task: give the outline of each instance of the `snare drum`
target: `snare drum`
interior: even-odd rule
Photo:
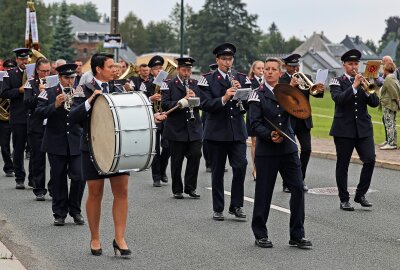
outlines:
[[[89,147],[93,160],[94,165],[100,174],[109,174],[133,170],[141,170],[148,169],[151,165],[152,159],[155,154],[155,137],[156,129],[151,104],[145,95],[140,92],[130,92],[126,93],[119,93],[105,94],[97,96],[92,109],[89,127]]]

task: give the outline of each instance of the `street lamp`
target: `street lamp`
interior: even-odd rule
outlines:
[[[181,20],[180,29],[180,57],[183,57],[184,49],[184,33],[183,35],[184,27],[184,0],[181,0],[181,15],[180,22]]]

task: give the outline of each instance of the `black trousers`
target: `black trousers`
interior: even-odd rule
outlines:
[[[81,204],[86,182],[87,181],[82,180],[81,173],[81,155],[76,155],[72,156],[70,155],[64,156],[62,155],[48,154],[49,161],[51,169],[50,171],[52,182],[52,208],[54,217],[56,218],[60,217],[65,218],[68,213],[72,216],[81,213]],[[70,187],[68,193],[68,184],[67,175],[71,180]]]
[[[168,144],[168,140],[162,138],[162,132],[161,130],[157,130],[156,135],[156,143],[155,147],[156,153],[153,159],[151,169],[152,167],[152,173],[153,181],[160,181],[162,177],[166,175],[166,169],[168,165],[168,161],[170,156],[170,150]]]
[[[297,152],[296,153],[274,156],[256,156],[255,160],[257,175],[257,179],[255,189],[254,206],[251,226],[255,237],[257,239],[268,237],[268,232],[266,224],[268,220],[272,198],[274,188],[278,172],[281,174],[282,178],[286,179],[286,184],[291,191],[290,206],[290,238],[301,238],[305,236],[304,229],[304,220],[305,216],[304,203],[304,195],[300,161]]]
[[[202,145],[203,156],[205,161],[205,164],[206,168],[210,168],[211,166],[209,157],[209,153],[207,145],[207,140],[203,140]],[[204,129],[206,118],[206,112],[202,111],[202,117],[201,117],[203,128]]]
[[[336,171],[336,181],[341,202],[349,201],[349,192],[347,191],[348,183],[348,169],[352,153],[355,148],[363,164],[358,185],[357,184],[356,196],[362,196],[366,194],[370,186],[372,176],[375,164],[375,148],[372,135],[371,137],[361,138],[350,138],[334,137],[334,141],[335,143],[337,156]]]
[[[183,192],[188,193],[197,189],[197,180],[201,155],[201,146],[202,144],[200,140],[190,142],[186,142],[174,141],[169,140],[169,144],[171,155],[171,167],[172,187],[172,191],[174,194]],[[184,178],[184,186],[182,183],[182,179],[181,174],[183,161],[186,156],[187,161]]]
[[[31,155],[30,156],[29,165],[31,170],[33,187],[33,192],[36,196],[41,194],[45,195],[47,193],[47,189],[45,188],[46,180],[46,153],[41,151],[41,146],[43,137],[43,133],[31,132],[28,135],[28,139],[30,147],[30,151]]]
[[[13,150],[13,161],[15,176],[15,181],[18,183],[24,183],[26,175],[24,165],[24,158],[25,148],[27,141],[27,125],[25,124],[12,124],[11,127],[12,132]]]
[[[14,168],[13,163],[11,157],[10,142],[11,144],[11,129],[10,125],[8,121],[0,121],[0,141],[1,153],[3,160],[4,163],[3,170],[5,173],[10,172],[14,172]]]
[[[306,176],[307,167],[310,159],[312,149],[311,146],[311,130],[307,128],[304,122],[304,120],[298,120],[295,125],[294,130],[295,135],[300,145],[300,157],[302,176],[303,182]],[[286,183],[285,179],[283,179],[283,186],[287,186]]]
[[[207,140],[208,148],[211,154],[209,157],[210,158],[212,173],[212,186],[213,208],[214,212],[222,212],[224,209],[224,174],[226,159],[228,156],[230,165],[232,168],[233,175],[231,189],[231,199],[230,206],[235,207],[243,207],[244,193],[244,183],[247,165],[246,154],[246,141],[215,141]]]

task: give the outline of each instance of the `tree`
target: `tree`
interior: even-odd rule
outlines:
[[[168,21],[164,20],[160,22],[151,22],[147,25],[146,29],[149,34],[147,44],[148,42],[148,49],[153,52],[174,52],[176,47],[177,49],[178,40],[175,34],[171,25]]]
[[[180,49],[180,30],[181,26],[180,23],[181,9],[181,5],[178,3],[176,3],[172,11],[169,16],[169,22],[173,30],[173,32],[175,36],[178,41],[174,47],[173,50],[174,51],[178,52]],[[191,17],[192,17],[194,13],[193,8],[186,4],[184,7],[184,27],[183,31],[184,37],[184,42],[186,43],[185,38],[186,40],[186,33],[188,30],[189,21]],[[188,46],[183,45],[186,47]]]
[[[292,52],[304,42],[300,40],[294,36],[292,36],[289,40],[285,42],[285,49],[284,53],[290,53]]]
[[[50,59],[57,59],[61,58],[67,61],[72,61],[75,57],[74,50],[70,47],[73,41],[73,36],[71,32],[72,29],[71,24],[68,18],[69,16],[67,4],[64,0],[61,5],[60,12],[57,23],[54,29],[53,36],[53,43],[50,49]]]
[[[0,58],[9,58],[15,56],[12,51],[15,48],[24,46],[25,33],[26,7],[26,1],[0,0],[0,23],[1,27],[0,36]],[[42,53],[47,56],[49,45],[51,41],[51,28],[48,20],[49,14],[49,9],[40,1],[35,3],[37,18],[40,45]]]
[[[121,35],[123,42],[127,44],[135,53],[140,54],[148,51],[147,36],[147,32],[144,27],[142,21],[134,13],[130,12],[129,13],[122,23],[119,26],[119,31]]]
[[[277,26],[274,21],[272,23],[268,29],[270,33],[262,35],[262,37],[260,43],[260,50],[264,53],[285,53],[285,41]]]
[[[237,52],[234,64],[235,69],[245,72],[249,69],[251,62],[258,57],[258,43],[261,33],[256,25],[257,15],[250,15],[245,8],[246,4],[242,3],[241,0],[206,0],[202,9],[191,17],[188,22],[188,28],[186,38],[186,43],[199,66],[204,70],[209,70],[208,65],[215,62],[215,57],[212,53],[213,48],[217,45],[224,42],[232,42],[237,48]]]
[[[400,17],[398,16],[392,16],[385,20],[386,24],[387,25],[384,33],[382,36],[381,41],[386,40],[388,40],[388,36],[390,33],[394,33],[395,34],[394,38],[396,39],[400,38]]]
[[[373,40],[366,40],[365,44],[375,53],[377,53],[377,47],[374,42]]]
[[[68,10],[70,14],[74,15],[86,21],[100,22],[101,15],[97,12],[97,6],[94,4],[90,2],[85,2],[87,3],[79,4],[69,4]]]

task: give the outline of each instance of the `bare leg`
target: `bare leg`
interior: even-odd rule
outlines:
[[[90,231],[91,235],[91,240],[90,244],[92,249],[98,249],[101,247],[100,238],[99,227],[101,211],[101,203],[103,194],[104,186],[104,179],[98,179],[96,180],[91,180],[87,181],[88,191],[88,196],[86,204],[86,212]]]
[[[254,179],[256,178],[256,166],[254,161],[255,155],[256,138],[255,136],[253,137],[251,137],[251,154],[252,158],[253,170],[252,174]]]
[[[121,249],[127,249],[128,247],[125,241],[125,235],[127,219],[128,211],[128,181],[129,175],[119,175],[121,176],[112,177],[110,180],[112,191],[114,197],[112,210],[113,214],[115,233],[115,240],[118,245]]]

